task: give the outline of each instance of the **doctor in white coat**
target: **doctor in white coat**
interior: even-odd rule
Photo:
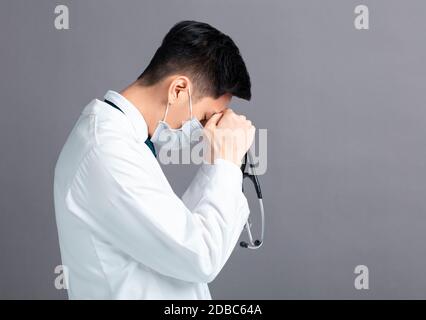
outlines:
[[[244,116],[237,115],[227,107],[233,95],[248,100],[251,96],[250,79],[243,60],[234,42],[227,36],[208,24],[192,21],[184,21],[177,24],[169,31],[147,68],[136,81],[120,92],[108,91],[102,100],[95,99],[85,107],[62,149],[55,168],[54,201],[62,261],[65,271],[69,299],[211,299],[208,285],[218,274],[228,259],[248,218],[249,210],[242,188],[241,160],[253,141],[255,128]],[[199,129],[204,130],[210,150],[181,200],[173,191],[162,171],[155,151],[188,144],[188,135]],[[220,132],[226,132],[229,139],[224,139]],[[169,137],[168,144],[161,139],[165,136]]]

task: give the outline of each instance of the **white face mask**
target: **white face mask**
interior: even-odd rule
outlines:
[[[193,117],[192,112],[192,99],[190,91],[188,89],[189,101],[190,115],[190,119],[183,123],[182,127],[178,129],[173,129],[165,122],[169,106],[168,102],[163,120],[159,121],[158,125],[155,130],[150,140],[161,148],[166,147],[167,149],[174,150],[183,149],[189,147],[191,143],[191,136],[195,131],[202,130],[203,127],[196,117]]]

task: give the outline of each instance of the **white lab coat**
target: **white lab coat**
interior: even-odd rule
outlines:
[[[218,160],[214,165],[202,164],[181,200],[173,191],[149,147],[144,143],[147,138],[147,126],[141,113],[124,97],[113,91],[109,91],[104,97],[119,106],[123,113],[102,101],[95,99],[85,107],[62,149],[55,168],[54,191],[54,201],[62,261],[68,276],[68,294],[70,299],[212,299],[207,284],[215,278],[226,262],[237,242],[249,214],[248,202],[242,192],[242,175],[238,166],[226,160]]]

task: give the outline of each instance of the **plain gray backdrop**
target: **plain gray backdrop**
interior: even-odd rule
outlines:
[[[61,147],[84,106],[94,98],[101,98],[108,89],[120,90],[136,78],[144,69],[167,31],[179,20],[191,19],[207,22],[232,37],[241,50],[252,79],[253,100],[249,102],[235,100],[232,105],[239,112],[246,114],[258,128],[268,129],[268,170],[261,178],[267,214],[265,247],[255,252],[237,248],[219,276],[210,286],[214,299],[336,299],[426,298],[426,111],[425,102],[426,84],[425,1],[368,0],[287,0],[196,0],[158,1],[123,0],[56,0],[2,0],[0,4],[0,75],[1,101],[0,130],[0,299],[65,299],[66,292],[54,288],[54,268],[61,263],[54,215],[52,191],[54,166]],[[177,193],[181,195],[195,171],[194,167],[166,166],[165,171]],[[55,30],[55,6],[59,4],[68,5],[70,12],[70,30]],[[368,5],[370,12],[370,30],[356,30],[354,8],[360,4]],[[355,290],[354,267],[363,264],[370,270],[369,290]]]

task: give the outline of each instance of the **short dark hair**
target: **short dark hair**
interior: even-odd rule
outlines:
[[[194,85],[194,89],[200,98],[206,96],[217,98],[227,93],[246,100],[251,100],[251,82],[246,66],[237,46],[231,38],[208,24],[195,21],[181,21],[173,26],[164,38],[149,64],[139,78],[144,85],[154,85],[168,75],[181,72],[190,78]]]

